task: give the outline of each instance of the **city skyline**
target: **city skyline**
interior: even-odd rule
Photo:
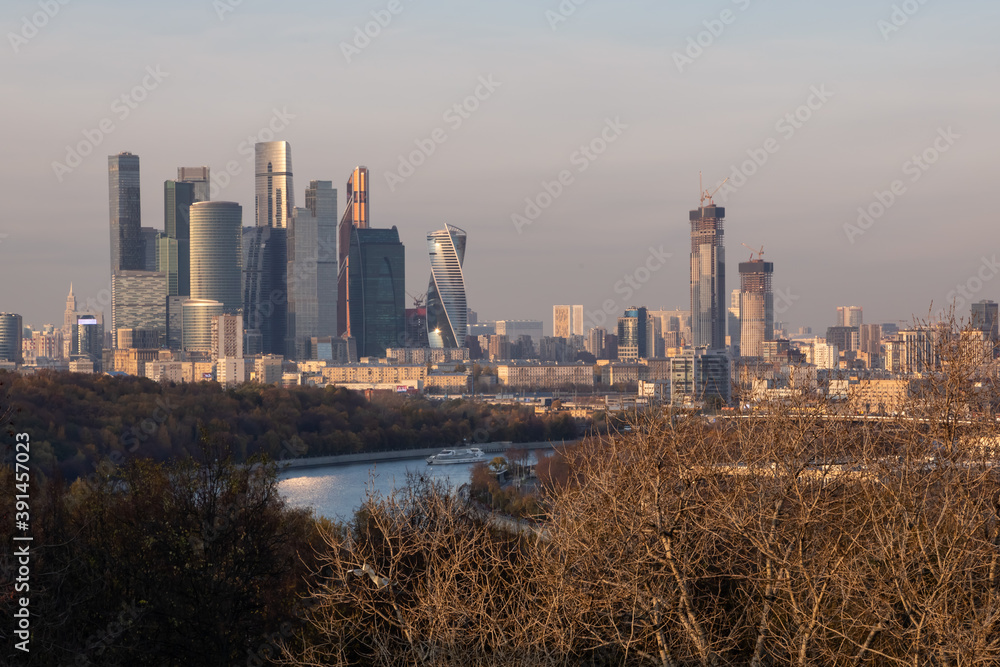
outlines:
[[[939,223],[987,186],[997,100],[982,88],[997,48],[989,37],[998,9],[981,3],[927,5],[887,32],[893,3],[832,8],[743,2],[710,7],[641,7],[648,26],[637,30],[628,11],[589,3],[554,21],[559,7],[515,2],[502,8],[410,5],[349,61],[342,50],[380,7],[328,8],[312,4],[278,10],[242,4],[219,16],[210,3],[181,2],[169,12],[154,8],[153,17],[98,1],[84,10],[69,6],[13,54],[10,84],[48,111],[43,125],[21,104],[12,111],[11,164],[3,166],[5,182],[17,192],[12,220],[1,228],[0,257],[11,270],[37,274],[30,297],[4,282],[0,301],[35,325],[54,321],[70,281],[84,303],[107,288],[106,243],[97,243],[107,211],[97,191],[103,156],[129,150],[142,157],[142,220],[160,227],[160,188],[182,163],[208,165],[220,199],[237,201],[249,212],[255,195],[251,137],[295,144],[299,181],[331,177],[338,185],[355,164],[370,165],[377,227],[398,226],[403,244],[419,249],[426,230],[439,226],[442,213],[478,239],[467,278],[471,305],[486,319],[531,318],[547,322],[550,305],[571,299],[593,312],[609,297],[619,310],[638,300],[651,308],[685,306],[687,289],[683,225],[675,222],[695,204],[698,169],[713,186],[737,172],[737,190],[725,194],[731,244],[760,239],[782,266],[775,299],[790,326],[826,327],[837,303],[860,303],[874,322],[908,320],[956,295],[969,302],[998,297],[992,254],[988,214],[975,212],[954,222],[962,232],[941,236]],[[341,105],[288,67],[303,57],[324,59],[338,90],[353,90],[358,105]],[[615,286],[659,247],[674,258],[631,298],[619,299]],[[510,220],[554,182],[566,190],[520,233]],[[736,16],[688,65],[689,40],[698,38],[726,7]],[[600,136],[616,118],[627,128],[592,162],[578,148]],[[224,46],[234,55],[220,73],[232,86],[206,80],[204,60]],[[436,52],[421,54],[414,44],[462,24],[475,29],[451,33]],[[263,47],[276,16],[310,17]],[[598,241],[603,221],[627,215],[629,233]],[[438,127],[447,137],[428,157],[409,159]],[[516,253],[523,265],[510,289],[495,283]],[[412,287],[426,280],[426,265],[411,260],[406,283]],[[542,279],[554,270],[578,287],[573,294]],[[160,47],[180,33],[192,42],[182,53]],[[65,73],[43,67],[62,55],[74,56]],[[790,59],[809,30],[810,58]],[[88,135],[94,138],[88,156],[68,157]],[[278,91],[258,86],[265,74],[282,80]],[[609,76],[625,63],[646,62],[624,76]],[[929,104],[913,104],[930,88],[940,92]],[[784,213],[809,205],[806,221]],[[569,169],[572,183],[559,184],[560,170]],[[109,55],[134,49],[127,62]],[[753,155],[764,165],[741,169]],[[512,37],[525,48],[510,56]],[[414,74],[435,70],[433,83]],[[55,104],[54,90],[73,104]],[[919,270],[933,256],[935,272]],[[115,130],[98,130],[106,116]],[[514,293],[531,284],[528,299]],[[892,194],[895,179],[906,193]],[[447,57],[461,46],[463,59]]]

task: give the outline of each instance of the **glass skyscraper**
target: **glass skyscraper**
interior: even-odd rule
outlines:
[[[264,354],[285,355],[287,316],[287,230],[282,228],[264,227],[248,227],[243,229],[242,251],[243,259],[242,301],[246,339],[244,348],[247,355]]]
[[[725,337],[727,315],[725,281],[725,255],[723,233],[725,209],[717,206],[708,198],[699,209],[690,211],[689,218],[691,226],[691,269],[690,278],[692,346],[720,350],[726,348]]]
[[[356,339],[358,356],[385,356],[386,348],[399,346],[405,339],[405,248],[400,241],[397,228],[386,229],[355,228],[352,233],[347,261],[349,273],[348,310],[350,314],[347,333]]]
[[[235,202],[211,201],[191,204],[190,212],[191,298],[222,302],[226,314],[239,314],[243,307],[241,285],[243,261],[242,256],[242,207]]]
[[[256,225],[260,227],[267,226],[281,228],[287,227],[294,208],[294,196],[291,151],[289,143],[285,141],[255,143],[255,213]]]
[[[21,315],[10,313],[0,313],[0,361],[23,363],[22,348],[23,324]]]
[[[296,208],[287,233],[287,260],[288,314],[286,353],[298,359],[311,358],[310,341],[316,337],[327,338],[337,336],[337,281],[338,263],[337,240],[337,192],[330,181],[312,181],[306,191],[306,208]]]
[[[365,229],[370,226],[368,197],[368,168],[359,165],[352,172],[346,186],[347,200],[344,214],[340,221],[337,234],[338,244],[337,328],[337,334],[342,336],[347,330],[351,320],[349,312],[349,275],[347,264],[351,243],[353,230],[357,228]]]
[[[427,296],[427,334],[430,348],[456,348],[465,346],[468,311],[463,269],[467,238],[466,232],[454,226],[445,224],[445,229],[428,234],[427,238],[431,267],[431,274]]]
[[[117,346],[117,329],[156,329],[166,334],[167,273],[139,271],[120,271],[112,276],[112,345]]]
[[[197,201],[195,182],[169,181],[164,182],[164,224],[165,236],[174,243],[166,243],[160,238],[160,253],[158,270],[167,272],[170,276],[170,295],[190,296],[190,206]],[[169,253],[167,257],[163,257],[163,251]]]
[[[143,270],[145,266],[144,246],[141,228],[140,185],[139,157],[128,152],[108,157],[109,175],[109,206],[110,220],[111,266],[112,273],[121,270]]]

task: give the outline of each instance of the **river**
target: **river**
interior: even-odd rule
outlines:
[[[284,471],[279,476],[279,490],[291,506],[312,508],[317,515],[334,520],[346,521],[350,519],[366,497],[366,488],[370,484],[373,491],[387,496],[393,489],[405,486],[408,472],[427,473],[432,479],[446,481],[453,486],[459,486],[469,481],[473,464],[460,464],[441,466],[428,466],[424,457],[397,461],[330,466]]]

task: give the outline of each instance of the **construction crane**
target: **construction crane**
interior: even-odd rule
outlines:
[[[699,183],[701,195],[700,205],[703,209],[705,206],[705,202],[708,201],[710,206],[715,206],[713,199],[714,195],[728,182],[729,178],[725,179],[715,190],[710,192],[706,189],[704,189],[702,179],[702,172],[699,172]]]
[[[754,261],[754,252],[758,255],[757,261],[762,261],[764,253],[764,246],[762,245],[759,251],[756,250],[745,243],[741,244],[752,252],[749,261]]]
[[[427,295],[426,293],[418,296],[414,296],[407,291],[406,293],[413,299],[414,303],[414,308],[419,308],[423,306]]]

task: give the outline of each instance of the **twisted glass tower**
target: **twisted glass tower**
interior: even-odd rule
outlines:
[[[430,233],[427,238],[431,267],[431,274],[427,297],[427,325],[429,345],[433,348],[453,348],[464,347],[467,330],[468,311],[463,269],[467,235],[465,231],[450,225],[445,225],[445,229]]]

